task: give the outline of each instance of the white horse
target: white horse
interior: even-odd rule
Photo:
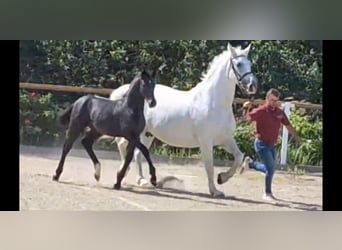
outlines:
[[[255,94],[257,89],[257,79],[251,71],[251,63],[247,58],[250,48],[250,44],[246,49],[234,48],[228,42],[227,49],[214,58],[209,68],[208,72],[203,75],[201,81],[195,87],[188,91],[180,91],[161,84],[156,84],[155,89],[155,98],[158,104],[153,108],[150,109],[146,104],[144,112],[146,123],[145,128],[141,135],[141,142],[149,149],[155,137],[165,143],[176,147],[189,148],[200,147],[203,162],[207,175],[210,194],[215,197],[225,195],[215,187],[214,180],[213,157],[213,146],[220,146],[230,153],[234,156],[233,166],[226,172],[221,172],[218,176],[218,184],[222,184],[235,174],[236,170],[242,163],[244,155],[239,149],[234,138],[234,131],[236,127],[236,123],[232,108],[236,85],[237,83],[246,94]],[[141,154],[139,150],[135,150],[134,156],[138,169],[138,177],[137,182],[141,185],[149,182],[143,178],[141,164]],[[128,84],[115,89],[110,96],[111,100],[121,99],[127,91],[129,86]],[[126,152],[127,140],[119,137],[115,139],[117,143],[120,153],[122,162],[124,162]]]

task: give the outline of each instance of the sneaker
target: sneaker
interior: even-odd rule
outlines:
[[[277,199],[277,197],[276,199],[272,193],[265,193],[263,196],[263,200],[270,201],[276,201]]]
[[[240,174],[242,174],[245,170],[250,169],[250,168],[249,164],[252,163],[252,159],[248,156],[246,156],[243,162],[240,170]]]

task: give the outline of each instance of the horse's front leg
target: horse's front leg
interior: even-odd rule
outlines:
[[[217,189],[214,182],[214,176],[213,157],[213,148],[212,144],[205,142],[206,143],[201,143],[200,147],[202,158],[207,175],[209,188],[210,194],[215,197],[224,197],[224,193],[218,190]]]
[[[156,172],[152,162],[150,156],[148,149],[140,142],[138,142],[137,145],[137,147],[141,152],[144,156],[147,162],[148,162],[150,175],[151,175],[151,179],[150,180],[152,185],[155,186],[157,185]]]
[[[140,150],[136,149],[134,153],[135,164],[136,164],[138,176],[137,177],[137,184],[140,186],[145,186],[149,184],[148,180],[144,178],[142,168],[142,160],[141,153],[142,153]],[[148,133],[147,135],[145,131],[144,130],[141,134],[140,139],[141,137],[141,143],[148,149],[149,149],[154,139],[154,136]]]
[[[128,145],[127,146],[127,153],[125,157],[125,161],[121,169],[118,171],[117,176],[117,181],[115,185],[114,184],[114,189],[120,189],[121,187],[121,182],[125,175],[128,167],[133,157],[135,146],[136,148],[136,142],[134,141],[129,141]]]
[[[217,180],[218,184],[222,184],[229,180],[236,172],[237,169],[242,163],[244,155],[240,150],[236,143],[235,139],[233,138],[227,139],[225,143],[221,145],[226,151],[232,154],[233,154],[234,158],[233,166],[227,172],[223,172],[219,173],[218,178]]]
[[[141,151],[135,148],[134,153],[134,157],[137,169],[137,175],[138,173],[137,180],[136,180],[138,185],[141,186],[145,186],[149,184],[148,180],[144,178],[142,168],[142,164]],[[117,137],[115,140],[117,143],[122,162],[120,168],[120,172],[124,165],[125,159],[127,154],[127,150],[128,140],[123,137]],[[149,148],[153,141],[154,137],[151,135],[145,135],[144,131],[141,135],[141,142],[148,148]]]

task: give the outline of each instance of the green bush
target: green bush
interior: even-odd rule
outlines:
[[[228,40],[34,40],[22,40],[20,44],[20,82],[53,83],[67,85],[109,87],[115,86],[131,81],[135,74],[143,67],[151,71],[156,71],[156,81],[175,88],[185,90],[192,88],[199,82],[201,76],[215,56],[222,52],[226,48]],[[298,40],[253,40],[249,57],[252,63],[252,68],[260,84],[259,91],[255,97],[262,99],[269,88],[276,87],[287,97],[293,97],[298,100],[304,99],[313,103],[322,103],[322,41]],[[236,96],[241,97],[241,91],[237,90]],[[237,41],[229,41],[237,46]]]
[[[322,120],[317,117],[316,120],[311,120],[311,116],[305,115],[303,110],[296,108],[291,111],[290,120],[294,128],[298,133],[303,142],[302,146],[296,146],[293,138],[289,137],[288,156],[288,163],[292,164],[322,165],[323,151],[322,133],[323,125]]]
[[[51,93],[45,94],[38,94],[35,92],[29,92],[24,90],[20,90],[19,95],[20,95],[19,102],[19,121],[20,143],[25,144],[44,144],[53,142],[57,142],[61,136],[61,129],[62,128],[58,127],[57,119],[58,113],[62,110],[53,102]]]
[[[254,148],[254,125],[251,123],[245,121],[241,121],[237,123],[237,126],[235,132],[235,138],[238,145],[241,151],[247,155],[251,156],[254,160],[256,156],[256,154]]]

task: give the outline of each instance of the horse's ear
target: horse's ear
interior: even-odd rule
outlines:
[[[156,70],[153,70],[152,75],[151,75],[153,79],[155,78],[157,73],[158,69],[154,69]]]
[[[246,55],[247,56],[249,52],[251,47],[251,43],[249,43],[249,44],[243,51],[244,55]]]
[[[229,41],[227,44],[227,50],[230,51],[231,51],[232,46],[231,45]]]
[[[232,46],[231,45],[228,41],[227,48],[227,50],[231,52],[232,57],[236,57],[237,55],[237,54],[234,47]]]
[[[146,70],[144,69],[141,73],[142,78],[143,77],[146,77],[150,78],[150,77]]]

